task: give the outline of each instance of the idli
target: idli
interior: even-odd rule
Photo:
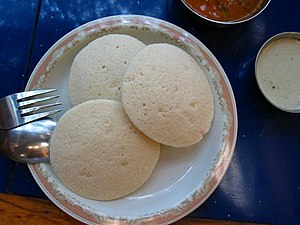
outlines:
[[[125,72],[130,61],[135,54],[145,46],[142,42],[133,37],[124,34],[111,34],[100,37],[91,42],[77,54],[71,66],[69,80],[69,97],[72,104],[76,105],[85,101],[93,99],[105,99],[120,100],[121,96],[121,92],[120,87],[123,75]]]
[[[211,125],[214,113],[214,103],[211,89],[207,79],[203,71],[199,65],[191,56],[181,49],[175,46],[168,44],[163,43],[148,45],[140,51],[137,54],[131,61],[123,78],[122,89],[122,100],[125,111],[134,125],[150,138],[160,143],[175,147],[185,147],[199,142],[208,131]]]
[[[50,145],[50,161],[53,168],[57,175],[66,187],[75,193],[84,197],[97,200],[110,200],[118,198],[133,192],[145,183],[150,176],[158,160],[160,152],[160,144],[150,139],[137,129],[130,121],[124,111],[121,103],[113,100],[98,99],[87,101],[74,107],[68,111],[60,118],[51,138]]]

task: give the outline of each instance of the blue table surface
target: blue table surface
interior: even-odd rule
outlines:
[[[208,26],[202,23],[183,7],[182,3],[178,0],[140,0],[136,1],[128,0],[95,0],[91,1],[83,0],[9,0],[0,0],[0,97],[17,92],[22,91],[31,73],[41,57],[58,39],[73,29],[91,20],[117,14],[140,14],[159,18],[170,22],[181,27],[195,36],[209,48],[222,65],[230,81],[235,95],[238,112],[239,123],[237,144],[232,161],[227,172],[219,186],[206,202],[188,216],[195,217],[253,222],[283,224],[300,224],[300,114],[287,113],[274,108],[262,95],[255,81],[254,66],[256,54],[264,42],[273,35],[287,31],[293,31],[300,32],[300,0],[273,0],[262,14],[245,24],[228,29]],[[34,181],[26,165],[13,162],[0,153],[0,192],[43,198],[47,198]]]

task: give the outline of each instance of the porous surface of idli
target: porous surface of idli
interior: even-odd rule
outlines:
[[[132,60],[124,76],[122,86],[122,101],[125,110],[133,124],[150,138],[160,143],[175,147],[182,147],[191,145],[200,141],[210,128],[214,113],[214,103],[211,89],[207,79],[203,71],[199,65],[191,56],[181,49],[172,45],[162,43],[149,45],[141,50]]]
[[[123,75],[127,68],[129,62],[136,53],[145,46],[142,42],[131,36],[123,34],[110,34],[98,38],[91,42],[77,54],[71,66],[69,81],[69,97],[72,104],[76,105],[88,100],[101,98],[105,99],[120,100],[121,96],[121,92],[120,87]]]
[[[160,152],[160,144],[150,139],[133,126],[124,111],[121,103],[113,100],[98,99],[85,102],[74,107],[65,113],[60,119],[53,133],[50,143],[50,161],[53,168],[57,175],[68,189],[84,197],[99,200],[110,200],[118,198],[128,194],[134,191],[144,184],[151,174],[158,160]]]

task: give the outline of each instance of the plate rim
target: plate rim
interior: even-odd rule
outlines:
[[[165,28],[171,28],[181,34],[183,33],[193,42],[189,44],[195,43],[201,46],[201,52],[206,54],[209,59],[211,59],[211,63],[220,71],[221,85],[223,86],[222,91],[226,91],[226,95],[229,100],[228,110],[231,115],[231,120],[229,134],[230,139],[226,146],[227,150],[226,151],[227,155],[222,158],[222,162],[214,170],[213,183],[209,185],[209,191],[205,192],[205,196],[196,196],[193,200],[189,202],[188,207],[182,212],[176,215],[168,212],[174,208],[174,205],[164,211],[162,216],[158,214],[153,215],[148,218],[137,218],[142,219],[141,223],[153,223],[168,224],[179,220],[193,211],[206,201],[216,189],[226,173],[232,159],[236,144],[237,137],[238,123],[236,103],[233,91],[227,76],[223,68],[219,62],[209,49],[199,40],[191,34],[183,29],[169,22],[153,17],[141,15],[116,15],[107,17],[99,18],[83,24],[80,26],[70,31],[53,44],[40,60],[31,74],[26,86],[26,90],[32,88],[30,85],[34,82],[34,77],[39,71],[45,63],[45,59],[52,53],[67,40],[74,35],[93,25],[102,23],[106,21],[112,21],[113,25],[116,21],[129,19],[132,23],[134,20],[153,21],[161,26]],[[38,165],[28,164],[29,169],[36,182],[49,199],[63,211],[69,215],[82,222],[89,224],[95,224],[88,219],[78,215],[68,208],[52,195],[42,182],[38,174],[36,172]],[[127,221],[119,220],[118,219],[114,220],[109,219],[104,222],[108,222],[127,223]]]

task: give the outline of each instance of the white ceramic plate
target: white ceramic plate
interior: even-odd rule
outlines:
[[[233,154],[236,140],[237,128],[237,118],[236,107],[233,93],[225,73],[220,65],[211,52],[198,40],[187,32],[176,26],[164,21],[150,17],[140,16],[125,15],[103,18],[90,22],[79,27],[67,34],[51,47],[38,64],[32,74],[26,88],[27,90],[49,88],[58,88],[64,112],[71,107],[68,97],[68,88],[67,83],[71,64],[75,56],[81,48],[94,39],[107,34],[115,33],[128,34],[137,38],[147,44],[161,42],[173,44],[183,49],[195,58],[204,70],[212,88],[215,102],[215,114],[210,131],[200,143],[187,148],[174,148],[163,146],[160,159],[151,177],[143,186],[133,193],[125,197],[112,201],[105,202],[87,199],[77,195],[66,188],[58,178],[49,163],[28,165],[33,176],[40,187],[53,203],[69,215],[87,224],[107,223],[116,224],[166,224],[171,223],[185,216],[202,204],[211,194],[220,182],[227,169]],[[54,117],[57,121],[61,114]]]

